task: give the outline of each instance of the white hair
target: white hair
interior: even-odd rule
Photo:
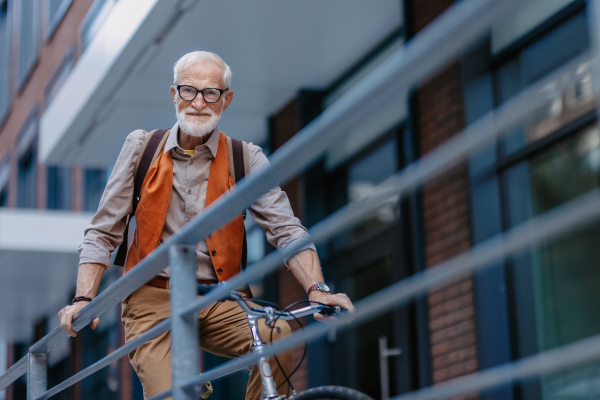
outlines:
[[[223,79],[226,90],[230,88],[232,73],[230,67],[225,63],[221,57],[214,53],[205,51],[196,51],[185,54],[174,64],[174,85],[177,85],[179,76],[187,64],[205,61],[211,61],[220,66],[223,70]]]

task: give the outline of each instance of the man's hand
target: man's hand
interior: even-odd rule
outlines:
[[[60,322],[61,328],[68,334],[73,337],[77,336],[78,333],[72,329],[72,324],[73,316],[80,310],[85,307],[89,303],[86,301],[80,301],[76,302],[72,305],[67,306],[60,310],[58,314]],[[99,322],[99,318],[95,318],[90,325],[93,330],[98,326]]]
[[[309,300],[317,302],[326,304],[332,306],[338,306],[342,308],[347,309],[350,316],[350,320],[346,323],[350,323],[354,318],[355,308],[350,300],[346,294],[341,293],[333,294],[329,294],[316,290],[310,293]],[[319,313],[314,314],[315,319],[319,321],[324,322],[330,319],[335,319],[335,317],[327,317]]]

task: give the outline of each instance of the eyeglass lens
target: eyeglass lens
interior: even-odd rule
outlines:
[[[205,101],[211,103],[217,102],[220,99],[221,93],[220,91],[212,88],[207,88],[201,91],[191,86],[181,86],[179,92],[182,99],[188,101],[192,101],[196,96],[198,92],[201,92]]]

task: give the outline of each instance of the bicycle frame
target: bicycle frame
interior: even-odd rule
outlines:
[[[270,366],[268,356],[265,355],[266,347],[266,343],[261,339],[258,327],[259,319],[266,319],[265,323],[270,326],[278,319],[289,320],[306,316],[314,313],[323,311],[323,305],[313,305],[301,308],[297,310],[289,312],[279,312],[271,307],[257,308],[248,306],[246,299],[236,292],[231,292],[230,299],[237,301],[240,306],[247,314],[247,319],[252,335],[252,343],[251,354],[260,356],[257,365],[261,379],[263,390],[260,398],[272,400],[277,399],[285,399],[285,395],[281,396],[278,394],[277,389]],[[339,312],[339,307],[336,307],[336,311]]]

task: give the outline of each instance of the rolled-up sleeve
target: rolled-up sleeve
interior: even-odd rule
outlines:
[[[132,209],[132,201],[134,185],[133,176],[141,148],[148,132],[137,130],[128,135],[109,178],[97,211],[86,230],[83,242],[78,248],[80,263],[102,263],[108,270],[110,267],[110,255],[122,242],[128,216]]]
[[[298,250],[299,251],[309,248],[315,251],[317,251],[307,231],[298,218],[294,216],[287,194],[277,185],[255,201],[249,209],[250,213],[256,222],[264,229],[267,240],[276,248],[283,253],[294,241],[301,239],[307,239],[310,241]],[[248,147],[249,151],[250,177],[252,173],[268,166],[269,162],[267,158],[260,147],[249,143]]]

